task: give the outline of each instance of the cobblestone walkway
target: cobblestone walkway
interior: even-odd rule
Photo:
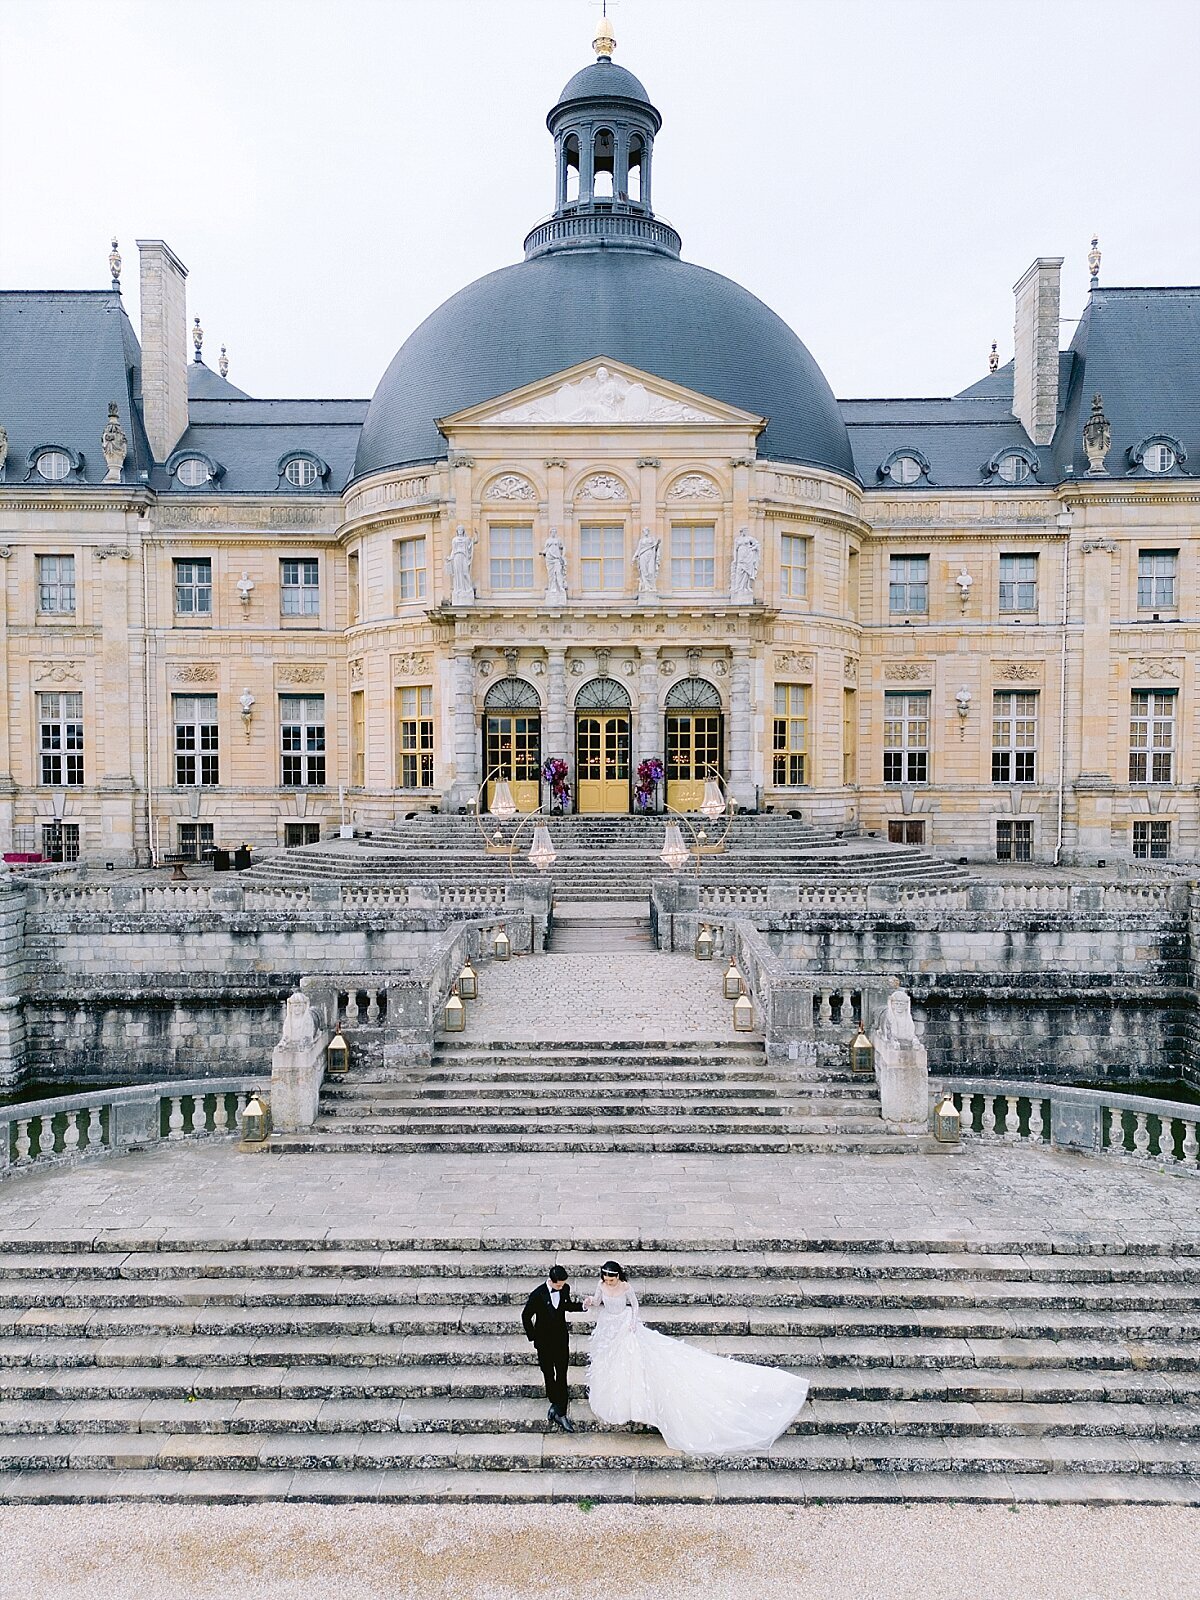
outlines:
[[[535,959],[516,959],[505,965],[488,962],[481,971],[480,998],[469,1007],[466,1038],[479,1040],[600,1041],[672,1041],[691,1039],[718,1041],[734,1038],[731,1003],[722,998],[723,962],[699,963],[692,956],[649,951],[636,953],[544,955]]]
[[[657,1238],[703,1240],[847,1236],[975,1241],[1092,1238],[1107,1241],[1200,1240],[1200,1186],[1188,1177],[1024,1147],[966,1147],[959,1156],[778,1156],[482,1154],[308,1156],[240,1154],[227,1142],[171,1148],[0,1182],[0,1235],[126,1234],[191,1238],[387,1237],[594,1240],[609,1246]]]

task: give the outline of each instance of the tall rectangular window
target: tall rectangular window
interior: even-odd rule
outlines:
[[[81,691],[61,693],[38,693],[37,700],[39,730],[40,780],[42,785],[61,787],[81,786],[84,782],[84,753],[83,698]]]
[[[928,781],[929,735],[929,693],[887,692],[885,696],[884,725],[884,783],[923,783]]]
[[[624,552],[625,534],[623,526],[584,525],[580,529],[581,586],[585,592],[604,591],[623,592],[625,584]]]
[[[1134,859],[1167,860],[1170,852],[1170,821],[1156,819],[1134,821],[1132,839]]]
[[[806,780],[809,688],[805,684],[775,684],[774,695],[773,747],[773,781],[776,786],[802,786]]]
[[[360,622],[360,552],[354,551],[348,554],[347,563],[348,615],[350,625]]]
[[[427,542],[424,535],[400,540],[397,546],[397,566],[399,599],[402,603],[423,599],[427,593]]]
[[[1170,610],[1176,607],[1178,552],[1174,550],[1148,550],[1138,552],[1137,606],[1141,610]]]
[[[212,563],[210,558],[190,558],[174,560],[174,577],[175,611],[178,616],[210,616],[212,612]]]
[[[432,788],[434,780],[434,730],[431,686],[400,688],[397,693],[399,766],[398,781],[402,789]]]
[[[492,526],[489,531],[490,581],[493,590],[530,590],[534,587],[533,525],[512,526]]]
[[[365,693],[361,689],[351,692],[351,784],[358,787],[363,787],[365,783]]]
[[[859,615],[860,597],[860,558],[859,551],[853,548],[848,551],[847,580],[847,597],[849,616],[856,621]]]
[[[801,536],[782,534],[780,538],[780,598],[798,599],[807,597],[808,555],[808,540]]]
[[[76,608],[75,581],[75,557],[70,555],[37,556],[38,610],[43,615],[69,615],[74,613]]]
[[[856,690],[846,687],[843,691],[843,783],[849,785],[857,783],[857,715]]]
[[[1001,613],[1016,614],[1020,613],[1035,614],[1037,610],[1037,555],[1001,555],[1000,560],[999,609]]]
[[[319,565],[316,559],[283,559],[280,563],[281,603],[281,614],[286,617],[317,617],[320,611]]]
[[[217,696],[175,695],[173,699],[175,782],[176,786],[215,786],[219,784],[219,740]]]
[[[283,695],[279,698],[281,749],[281,784],[286,787],[321,787],[326,781],[325,697],[321,695]]]
[[[1036,778],[1038,696],[1036,692],[1004,692],[993,694],[992,783],[1034,783]]]
[[[925,556],[902,556],[892,555],[889,564],[889,610],[891,614],[928,614],[929,557]]]
[[[674,590],[713,589],[715,581],[715,527],[711,525],[676,525],[671,528],[671,585]]]
[[[1001,819],[996,822],[996,860],[1004,862],[1028,862],[1032,861],[1033,837],[1033,823],[1031,819]]]
[[[1174,780],[1173,761],[1175,748],[1177,693],[1172,690],[1133,691],[1131,701],[1129,783],[1154,783],[1171,784]]]

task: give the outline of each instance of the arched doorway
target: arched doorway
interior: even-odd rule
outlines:
[[[514,801],[521,812],[535,811],[540,803],[541,723],[539,695],[531,684],[520,678],[507,677],[494,684],[485,697],[483,725],[484,773],[487,783],[485,805],[490,811],[495,783],[500,776],[508,780]]]
[[[614,679],[602,675],[584,685],[575,699],[576,760],[576,805],[578,811],[586,813],[626,813],[630,807],[630,742],[631,702],[627,690]]]
[[[714,769],[723,773],[723,742],[724,720],[720,695],[715,686],[706,680],[693,677],[681,681],[670,689],[666,698],[666,798],[669,805],[680,811],[697,811],[703,801],[705,777]]]

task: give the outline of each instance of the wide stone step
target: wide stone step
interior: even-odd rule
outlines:
[[[401,1119],[427,1127],[452,1121],[519,1120],[535,1124],[540,1119],[583,1119],[590,1126],[601,1120],[619,1118],[623,1128],[630,1129],[630,1118],[668,1117],[684,1124],[699,1119],[706,1127],[718,1121],[729,1125],[765,1121],[782,1128],[787,1119],[878,1114],[879,1104],[875,1097],[852,1099],[816,1096],[792,1100],[674,1099],[620,1099],[604,1096],[564,1096],[557,1099],[496,1099],[482,1097],[432,1101],[377,1100],[321,1101],[321,1125],[347,1126],[348,1121],[376,1124]]]
[[[706,1137],[756,1135],[768,1137],[863,1134],[882,1131],[880,1115],[832,1116],[820,1111],[799,1119],[789,1115],[774,1118],[761,1114],[736,1118],[697,1118],[665,1113],[615,1117],[598,1106],[591,1117],[565,1110],[533,1117],[480,1109],[476,1114],[453,1118],[337,1115],[319,1115],[311,1131],[334,1136],[367,1135],[374,1137],[390,1135],[440,1139],[468,1135],[512,1137],[518,1135],[592,1135],[601,1138],[662,1134],[689,1138],[696,1129]]]
[[[784,1154],[804,1152],[854,1154],[905,1154],[924,1147],[916,1137],[881,1134],[702,1135],[569,1134],[551,1138],[529,1134],[508,1136],[498,1135],[344,1135],[318,1132],[271,1135],[270,1150],[280,1153],[371,1154],[430,1152],[499,1153],[525,1152],[536,1153],[555,1149],[570,1153],[635,1153]]]

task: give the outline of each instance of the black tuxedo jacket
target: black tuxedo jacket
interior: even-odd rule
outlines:
[[[526,1336],[540,1349],[568,1345],[570,1329],[565,1317],[568,1311],[583,1311],[582,1302],[572,1299],[568,1283],[561,1286],[558,1309],[554,1307],[548,1285],[543,1282],[532,1291],[527,1300],[522,1313],[522,1320]]]

